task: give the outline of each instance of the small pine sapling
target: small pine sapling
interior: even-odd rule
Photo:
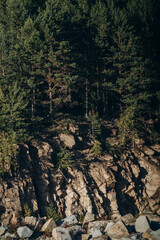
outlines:
[[[101,135],[101,125],[100,121],[98,117],[98,113],[93,112],[95,111],[90,111],[89,114],[88,118],[89,126],[90,133],[91,133],[93,138],[96,139]]]
[[[66,169],[66,168],[71,166],[74,162],[73,157],[73,153],[70,151],[65,148],[67,147],[62,147],[61,146],[60,151],[57,155],[57,164],[58,168],[62,169]]]
[[[119,124],[119,132],[120,142],[123,146],[124,145],[128,142],[130,142],[134,144],[136,138],[137,140],[138,136],[138,132],[136,128],[135,110],[135,108],[134,106],[130,106],[121,114]]]
[[[102,150],[101,143],[99,141],[95,141],[94,145],[91,150],[95,157],[100,157],[102,154]]]
[[[32,212],[27,203],[23,205],[25,206],[23,208],[24,212],[24,216],[26,217],[31,216]]]
[[[50,205],[46,207],[47,217],[48,219],[53,218],[55,222],[58,222],[60,219],[60,217],[56,209],[56,208],[52,202],[49,204]]]

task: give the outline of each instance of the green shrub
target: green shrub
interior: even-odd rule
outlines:
[[[18,144],[26,140],[27,136],[26,132],[28,125],[26,122],[25,117],[27,104],[28,104],[26,100],[24,91],[21,89],[17,81],[13,81],[13,83],[7,86],[7,89],[2,83],[0,86],[0,177],[2,177],[4,173],[9,171],[11,164],[12,166],[15,162],[18,151]]]
[[[108,153],[112,155],[116,154],[117,152],[117,146],[111,145],[110,142],[110,138],[107,138],[106,141],[106,146],[105,146]]]
[[[89,126],[89,130],[92,135],[93,138],[96,139],[101,135],[101,125],[98,115],[98,113],[94,113],[93,111],[93,114],[90,110],[88,118]]]
[[[15,161],[18,151],[18,145],[16,143],[16,134],[13,133],[13,134],[9,136],[6,132],[1,132],[0,135],[0,176],[2,177],[4,173],[4,172],[9,170],[11,165],[14,165]]]
[[[58,222],[60,219],[60,217],[56,209],[56,208],[53,203],[50,203],[49,206],[46,207],[47,217],[48,219],[53,218],[55,222]]]
[[[95,157],[98,157],[102,155],[102,150],[101,143],[99,141],[95,141],[94,145],[91,150]]]
[[[24,212],[24,216],[26,216],[24,217],[31,216],[32,212],[27,203],[23,205],[25,206],[23,208]]]
[[[79,214],[77,217],[77,219],[79,223],[83,223],[84,218],[84,214]]]
[[[70,166],[74,163],[73,157],[73,153],[70,151],[66,149],[66,147],[63,148],[62,146],[60,149],[60,151],[57,155],[57,164],[58,168],[63,169],[65,169]]]
[[[151,139],[152,143],[156,144],[160,143],[160,133],[159,133],[154,130],[151,132]]]
[[[86,223],[83,225],[83,229],[87,232],[88,228],[88,223]]]
[[[134,106],[130,106],[120,115],[119,126],[119,134],[120,142],[123,146],[124,145],[128,142],[134,143],[136,141],[134,140],[138,138],[138,131],[136,125],[136,116],[135,118],[136,107]]]

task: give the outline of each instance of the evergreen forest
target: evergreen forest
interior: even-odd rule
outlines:
[[[96,126],[101,122],[109,120],[118,119],[120,136],[123,145],[126,141],[134,142],[141,132],[144,122],[150,120],[159,122],[160,112],[160,0],[154,0],[27,0],[0,0],[0,7],[0,174],[16,159],[17,151],[17,145],[25,141],[48,128],[54,129],[55,125],[62,119],[73,119],[77,121],[85,121],[91,122],[94,138],[100,139]],[[155,127],[154,132],[158,139],[158,128]]]

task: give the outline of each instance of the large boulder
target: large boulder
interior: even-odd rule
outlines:
[[[107,225],[108,223],[108,221],[104,220],[99,221],[89,222],[88,227],[88,231],[86,232],[91,233],[97,230],[103,231]]]
[[[52,231],[52,239],[55,240],[72,240],[72,239],[69,233],[68,229],[60,227],[56,227],[58,228],[54,228]]]
[[[102,234],[100,230],[97,230],[93,231],[90,235],[93,239],[98,237],[102,236]]]
[[[131,213],[130,213],[128,214],[127,214],[121,217],[121,219],[125,224],[129,224],[135,222],[135,219]]]
[[[62,133],[59,135],[60,140],[64,143],[65,146],[71,149],[75,146],[76,143],[75,140],[74,136],[72,134],[68,134]]]
[[[74,225],[75,225],[79,222],[78,221],[75,215],[72,215],[62,220],[61,228],[62,227],[68,227]]]
[[[107,232],[111,226],[112,227],[115,223],[113,221],[109,221],[107,224],[106,228],[105,228],[104,232]]]
[[[148,220],[146,216],[142,215],[143,216],[140,216],[136,219],[135,228],[137,232],[143,233],[147,231],[149,228],[150,230],[150,225]]]
[[[27,216],[26,218],[25,216],[24,222],[25,224],[35,227],[37,222],[37,218],[33,216]]]
[[[150,233],[151,237],[151,239],[158,240],[160,239],[160,229],[156,231],[153,231]]]
[[[78,235],[79,236],[82,234],[83,230],[81,225],[73,225],[75,226],[71,226],[67,228],[69,232],[70,236],[71,234],[72,239],[75,239],[76,240]]]
[[[52,232],[53,228],[56,228],[57,227],[55,221],[54,222],[53,218],[49,219],[43,226],[42,225],[41,232],[47,232],[45,231]]]
[[[123,223],[122,221],[119,221],[117,222],[108,229],[107,232],[108,236],[112,239],[113,238],[118,238],[125,237],[129,236],[129,233],[127,229]]]
[[[17,233],[20,238],[28,238],[32,236],[33,233],[34,232],[27,227],[25,226],[21,227],[20,226],[17,230]]]

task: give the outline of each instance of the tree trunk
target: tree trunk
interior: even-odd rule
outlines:
[[[49,83],[49,101],[50,107],[49,112],[51,115],[53,111],[52,100],[52,94],[51,81],[49,81],[48,85]]]
[[[2,68],[2,74],[4,78],[5,76],[5,71],[3,66]]]
[[[33,89],[33,93],[32,104],[31,108],[32,114],[32,118],[36,117],[35,116],[35,105],[36,101],[35,98],[35,89]]]
[[[88,117],[88,81],[86,77],[86,87],[85,100],[86,116],[87,119]]]
[[[99,85],[98,72],[98,67],[96,67],[97,81],[97,100],[101,99],[100,98],[100,94]]]
[[[70,86],[68,90],[69,98],[69,102],[71,102],[71,90]]]
[[[105,84],[106,80],[104,77],[104,81],[103,92],[103,116],[107,115],[106,114],[106,110],[107,102],[106,93]]]

